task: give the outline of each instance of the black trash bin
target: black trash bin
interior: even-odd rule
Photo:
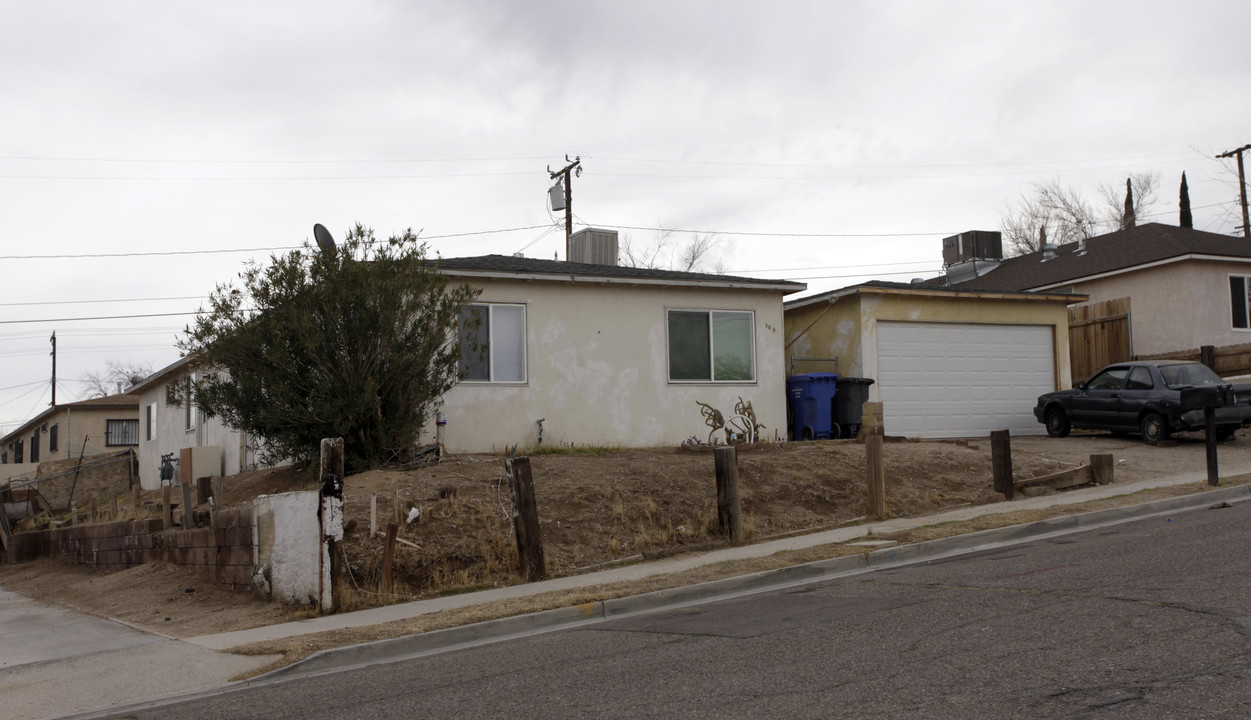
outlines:
[[[868,401],[870,386],[875,383],[875,379],[854,377],[839,377],[836,382],[836,390],[832,402],[832,438],[855,438],[859,432],[862,420],[863,404]]]

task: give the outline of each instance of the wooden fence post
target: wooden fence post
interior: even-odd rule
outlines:
[[[1111,484],[1114,480],[1114,459],[1112,454],[1108,453],[1090,455],[1090,463],[1092,478],[1093,482],[1098,485]]]
[[[183,482],[181,485],[182,490],[183,508],[184,513],[182,525],[183,529],[189,529],[194,527],[194,522],[192,508],[192,491],[191,482]]]
[[[325,543],[326,552],[325,556],[329,566],[320,574],[323,579],[329,578],[330,588],[323,587],[319,600],[324,612],[328,609],[340,609],[341,598],[336,597],[334,590],[340,579],[344,564],[340,557],[343,551],[339,543],[343,537],[342,529],[344,474],[344,442],[342,437],[334,438],[322,438],[320,446],[320,485],[319,522],[321,533],[321,541]],[[214,495],[219,492],[220,484],[214,483]],[[219,497],[214,502],[221,502]]]
[[[514,508],[514,524],[519,562],[519,571],[529,582],[538,580],[546,575],[545,559],[542,544],[541,531],[531,473],[530,461],[528,457],[517,457],[506,461],[506,467]]]
[[[214,476],[212,480],[212,496],[215,509],[219,509],[225,504],[224,493],[224,479],[220,476]]]
[[[136,518],[138,517],[140,508],[142,501],[142,490],[141,486],[136,484],[131,488],[132,496],[132,507]]]
[[[719,446],[714,449],[714,458],[718,511],[718,525],[721,532],[729,535],[733,544],[741,543],[743,539],[740,496],[738,486],[737,459],[737,448],[733,446]]]
[[[884,437],[876,433],[865,435],[866,473],[869,505],[868,514],[873,517],[880,519],[885,518],[887,513],[885,486],[884,451]]]
[[[389,594],[392,589],[392,567],[394,559],[395,549],[399,526],[393,522],[388,525],[386,536],[386,540],[380,587],[380,593],[385,594]]]
[[[1012,500],[1014,496],[1014,484],[1010,443],[1010,431],[1006,430],[991,431],[990,436],[992,449],[993,488],[996,493],[1002,493],[1007,500]]]
[[[1215,370],[1215,347],[1211,345],[1205,345],[1200,347],[1200,362],[1204,365],[1211,369]]]
[[[164,528],[169,529],[173,527],[172,516],[171,485],[162,485],[162,517]]]

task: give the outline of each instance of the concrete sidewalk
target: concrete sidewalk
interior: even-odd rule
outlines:
[[[97,710],[113,712],[170,697],[211,692],[228,686],[228,679],[273,662],[274,656],[242,656],[218,651],[248,643],[401,620],[452,608],[673,573],[725,561],[768,556],[778,552],[860,540],[922,526],[1024,510],[1070,505],[1154,488],[1203,481],[1206,473],[1192,473],[1134,483],[1118,483],[1050,496],[955,509],[934,515],[837,529],[531,583],[232,632],[177,640],[36,602],[15,593],[0,594],[0,628],[12,629],[21,612],[46,620],[18,642],[2,634],[0,640],[14,643],[11,656],[0,654],[0,687],[0,702],[13,720],[38,720]],[[603,602],[326,651],[249,683],[277,681],[278,676],[321,672],[497,640],[520,633],[540,631],[789,584],[810,582],[838,574],[926,560],[987,546],[1129,520],[1163,511],[1202,506],[1219,498],[1251,499],[1251,486],[1237,486],[1212,493],[1093,513],[1099,517],[1080,521],[1068,516],[1047,521],[874,552]],[[1235,467],[1223,473],[1228,476],[1251,472],[1251,467]]]
[[[68,714],[221,687],[233,677],[271,663],[276,657],[249,657],[219,653],[100,617],[87,615],[0,589],[0,707],[8,720],[28,720],[61,717]]]
[[[1163,486],[1186,484],[1206,480],[1206,473],[1189,473],[1182,475],[1124,484],[1115,483],[1054,495],[960,508],[934,515],[840,528],[774,540],[618,567],[601,571],[438,598],[417,601],[239,631],[185,638],[185,642],[216,650],[222,650],[248,643],[402,620],[430,613],[555,591],[568,590],[669,574],[726,561],[770,556],[779,552],[854,541],[927,525],[967,520],[983,516],[1081,503]],[[1229,469],[1224,473],[1229,476],[1251,472],[1251,467]]]

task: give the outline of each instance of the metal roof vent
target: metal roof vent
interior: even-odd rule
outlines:
[[[1041,249],[1042,255],[1042,263],[1053,259],[1056,257],[1056,246],[1045,242]]]

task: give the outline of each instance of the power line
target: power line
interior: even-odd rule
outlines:
[[[719,161],[639,158],[595,155],[585,155],[588,159],[643,163],[689,165],[728,166],[747,167],[779,167],[825,169],[901,169],[924,168],[1002,167],[1036,165],[1074,165],[1094,163],[1120,162],[1191,156],[1192,152],[1185,152],[1114,158],[1105,158],[1082,160],[1011,161],[987,163],[894,164],[831,164]]]
[[[187,158],[178,159],[73,157],[52,156],[0,156],[0,161],[35,161],[66,162],[180,164],[265,164],[290,165],[309,164],[381,164],[438,163],[497,162],[529,162],[548,159],[551,157],[458,158],[436,159],[429,158],[383,159],[233,159]]]
[[[193,312],[143,314],[109,316],[81,317],[54,318],[38,319],[12,320],[0,320],[0,325],[9,324],[20,324],[79,321],[125,319],[180,316],[195,315],[199,313]]]
[[[111,303],[146,302],[178,301],[187,300],[199,300],[208,299],[206,295],[191,296],[147,298],[105,299],[70,300],[26,302],[0,303],[0,307],[33,306],[84,304]]]
[[[83,254],[14,255],[0,256],[0,259],[70,259],[160,256],[193,255],[280,251],[303,249],[303,245],[283,246],[204,250],[189,250],[165,251],[109,253]],[[432,240],[485,235],[532,230],[547,227],[547,225],[533,225],[508,228],[424,236],[419,236],[419,240]],[[376,240],[380,243],[386,240]]]

